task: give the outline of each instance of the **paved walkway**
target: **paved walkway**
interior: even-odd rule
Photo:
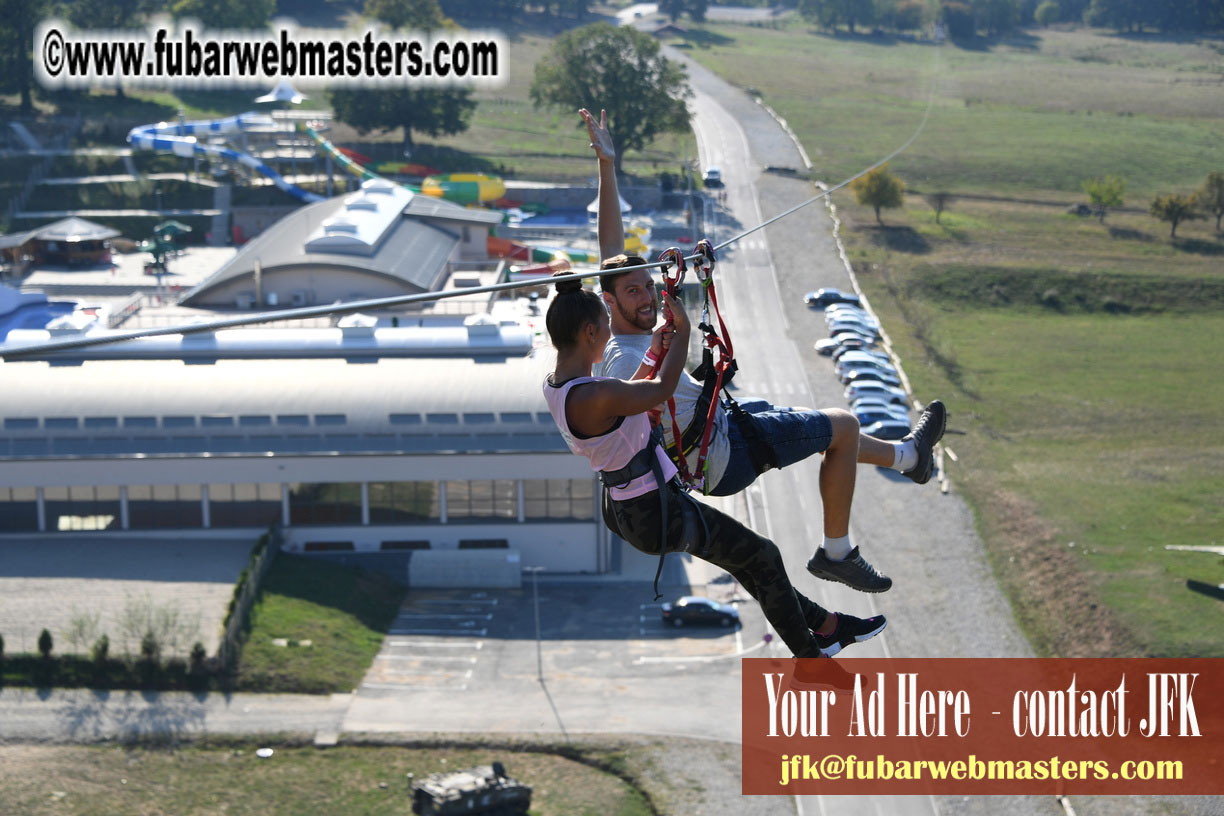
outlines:
[[[86,652],[99,635],[108,634],[114,652],[139,650],[138,628],[146,628],[152,615],[153,625],[176,637],[184,655],[196,640],[202,641],[210,654],[216,654],[223,620],[238,576],[248,559],[253,541],[211,540],[60,538],[44,537],[0,541],[0,626],[7,653],[35,652],[40,631],[45,627],[52,633],[56,653]],[[83,628],[86,635],[73,644],[72,629]],[[84,627],[74,627],[74,620],[87,623]]]

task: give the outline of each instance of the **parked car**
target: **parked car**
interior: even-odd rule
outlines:
[[[866,410],[881,409],[891,411],[895,410],[899,411],[903,410],[907,410],[907,406],[899,405],[895,404],[880,396],[864,396],[856,399],[851,402],[851,408],[852,412],[857,412],[861,410]]]
[[[874,342],[878,342],[878,329],[858,321],[839,320],[829,325],[829,332],[830,336],[835,336],[844,332],[852,332],[863,336]]]
[[[846,359],[859,359],[872,361],[884,365],[891,365],[891,359],[885,354],[874,351],[868,347],[861,347],[857,348],[844,346],[839,346],[831,356],[835,364],[836,363]],[[856,355],[867,353],[871,355],[866,357],[859,357]]]
[[[852,369],[839,379],[847,385],[863,381],[877,381],[895,387],[900,386],[901,382],[896,373],[880,368],[865,367]]]
[[[875,339],[869,336],[860,334],[856,332],[845,331],[832,336],[832,339],[837,341],[839,345],[851,345],[856,342],[866,346],[874,345]]]
[[[848,354],[842,356],[835,364],[834,369],[835,375],[845,383],[846,377],[851,371],[860,370],[876,370],[885,371],[896,377],[896,370],[890,363],[874,358],[852,357]]]
[[[839,318],[855,320],[866,323],[878,325],[878,321],[876,317],[863,309],[842,304],[835,304],[826,309],[825,315],[827,323]]]
[[[839,290],[831,288],[823,288],[805,294],[804,301],[811,308],[823,309],[834,303],[847,303],[857,305],[861,304],[860,298],[856,295],[848,293],[844,293]]]
[[[900,440],[910,433],[911,427],[907,420],[885,419],[861,428],[861,432],[878,439],[887,440]]]
[[[837,349],[841,347],[839,341],[834,338],[824,338],[816,342],[814,347],[817,353],[823,356],[831,356]]]
[[[844,395],[847,400],[852,402],[861,397],[870,396],[877,397],[891,404],[907,405],[907,395],[902,389],[886,385],[878,381],[866,381],[859,383],[852,383],[846,389]]]
[[[661,612],[663,621],[677,628],[687,625],[715,625],[730,627],[739,624],[739,614],[737,608],[700,596],[684,596],[675,601],[663,604]]]
[[[717,188],[723,186],[723,184],[720,167],[712,166],[706,169],[703,178],[704,186],[710,188]]]
[[[877,422],[888,420],[894,420],[909,423],[908,412],[901,406],[882,406],[877,407],[873,406],[865,406],[854,409],[854,414],[863,428]]]

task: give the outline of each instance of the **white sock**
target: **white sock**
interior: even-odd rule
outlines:
[[[841,561],[846,559],[852,550],[848,534],[844,536],[834,538],[826,535],[824,538],[822,548],[825,552],[826,557],[830,560],[835,561]]]
[[[914,439],[910,439],[903,442],[894,443],[894,460],[893,469],[902,472],[911,470],[918,465],[918,453],[916,449],[916,445]]]

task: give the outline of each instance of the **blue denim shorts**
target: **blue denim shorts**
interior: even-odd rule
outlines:
[[[823,412],[774,406],[764,400],[754,399],[739,402],[740,407],[745,411],[764,440],[774,449],[778,468],[785,467],[826,450],[831,442],[832,428],[830,420]],[[723,476],[715,488],[710,491],[711,495],[726,496],[740,492],[751,484],[758,476],[751,458],[748,444],[734,420],[728,420],[729,458]]]

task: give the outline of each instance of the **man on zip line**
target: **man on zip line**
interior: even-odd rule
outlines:
[[[909,435],[897,443],[862,435],[857,417],[844,409],[832,408],[822,411],[778,407],[760,399],[741,400],[737,409],[724,402],[715,410],[706,463],[707,493],[718,496],[732,495],[745,489],[764,471],[793,464],[820,452],[825,457],[820,469],[819,488],[823,509],[824,539],[806,567],[813,576],[842,583],[865,592],[882,592],[891,588],[892,580],[878,572],[849,541],[849,522],[858,462],[897,470],[918,484],[925,484],[933,474],[933,449],[944,433],[947,410],[938,399],[928,404]],[[616,269],[647,263],[643,258],[624,255],[624,235],[614,163],[615,154],[604,111],[598,121],[586,108],[581,110],[599,167],[598,235],[600,244],[602,297],[609,310],[612,336],[607,345],[599,375],[628,379],[648,377],[660,351],[650,346],[658,315],[658,300],[649,268],[620,272]],[[719,396],[703,392],[703,384],[685,372],[673,396],[685,454],[700,443],[708,405]],[[663,423],[666,444],[674,456],[676,442],[668,420]]]

